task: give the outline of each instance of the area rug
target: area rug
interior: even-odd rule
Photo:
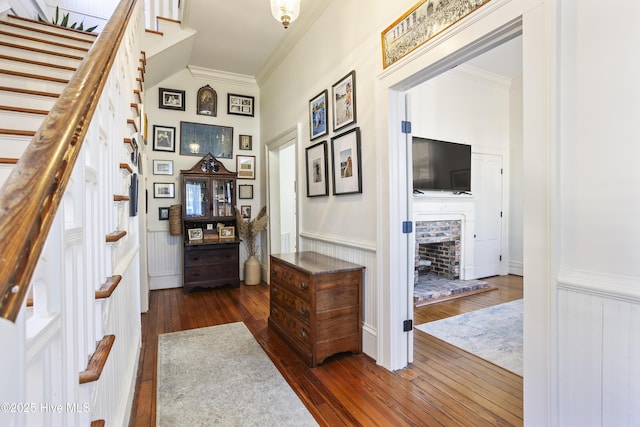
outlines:
[[[497,287],[480,280],[453,280],[440,277],[431,273],[419,276],[417,283],[414,286],[414,303],[416,307],[419,307],[435,303],[462,297],[478,293],[485,292],[497,289]]]
[[[239,322],[160,335],[158,343],[158,368],[156,413],[158,427],[190,426],[318,426],[315,420],[243,323]]]
[[[522,360],[523,344],[523,300],[521,299],[491,307],[466,313],[448,318],[423,324],[416,326],[416,329],[431,335],[491,362],[521,376],[523,375],[523,364]]]

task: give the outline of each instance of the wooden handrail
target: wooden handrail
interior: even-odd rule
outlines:
[[[0,316],[15,322],[28,291],[29,284],[65,190],[118,50],[136,4],[137,0],[121,0],[104,29],[43,122],[0,191]]]

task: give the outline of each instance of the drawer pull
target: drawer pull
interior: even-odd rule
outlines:
[[[301,328],[300,333],[301,338],[306,339],[309,337],[308,332],[303,329],[302,330]]]
[[[275,268],[272,268],[272,274],[275,274],[273,275],[277,274],[277,268],[273,267]]]
[[[275,307],[271,309],[272,313],[272,314],[277,315],[279,312],[277,308]]]
[[[301,305],[300,310],[303,315],[307,315],[308,314],[308,310],[306,306],[302,306]]]
[[[193,262],[194,261],[197,261],[201,258],[197,257],[192,257]]]
[[[305,282],[301,282],[300,285],[300,289],[305,290],[309,287],[308,286]]]
[[[278,291],[278,289],[276,288],[272,288],[271,292],[273,296],[274,295],[277,295]]]

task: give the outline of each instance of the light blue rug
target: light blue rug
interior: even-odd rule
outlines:
[[[315,420],[244,324],[240,322],[159,335],[158,344],[158,371],[156,408],[157,426],[172,427],[223,426],[228,427],[261,426],[318,426]]]
[[[521,299],[491,307],[466,313],[448,318],[423,324],[416,326],[416,329],[436,337],[519,375],[523,376],[523,300]]]

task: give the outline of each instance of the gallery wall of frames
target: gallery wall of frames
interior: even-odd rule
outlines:
[[[227,76],[220,76],[212,72],[206,75],[195,75],[190,69],[185,69],[154,86],[146,87],[144,95],[145,103],[143,134],[147,153],[145,176],[147,192],[140,195],[140,210],[146,209],[149,261],[150,289],[158,289],[182,286],[180,258],[182,242],[182,236],[171,232],[171,206],[181,205],[180,171],[189,169],[200,159],[210,153],[230,171],[237,172],[236,199],[238,208],[247,219],[256,214],[264,203],[260,198],[260,171],[258,89],[255,83],[244,80],[233,81]]]

